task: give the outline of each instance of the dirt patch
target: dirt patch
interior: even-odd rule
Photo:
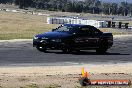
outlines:
[[[90,79],[130,79],[132,82],[132,64],[130,63],[128,64],[105,64],[91,65],[73,66],[51,66],[33,67],[0,67],[0,88],[82,88],[79,83],[78,79],[80,76],[81,72],[81,68],[84,67],[88,72],[89,70],[90,75]],[[120,88],[118,87],[116,86],[110,87],[112,86],[106,87],[108,88]],[[126,88],[131,88],[132,86],[125,86],[125,87]],[[87,87],[90,88],[96,88],[94,87]],[[103,88],[101,87],[96,87],[99,88]],[[124,87],[120,87],[121,88],[125,88]]]

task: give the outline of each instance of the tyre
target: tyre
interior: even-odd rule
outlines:
[[[101,53],[102,54],[106,53],[106,52],[108,48],[108,44],[107,40],[103,40],[99,46],[98,50],[97,48],[96,51],[97,53]]]
[[[96,53],[102,54],[106,53],[107,49],[105,48],[101,48],[101,47],[97,49],[96,48]]]
[[[37,49],[38,50],[42,52],[46,52],[47,50],[47,48],[42,46],[38,46],[36,47]]]
[[[77,53],[80,53],[80,50],[78,49],[73,50]]]

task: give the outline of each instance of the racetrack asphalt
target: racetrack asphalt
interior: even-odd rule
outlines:
[[[79,53],[65,54],[63,53],[59,50],[49,50],[49,52],[47,53],[41,52],[37,50],[37,49],[32,46],[32,40],[24,41],[17,41],[13,42],[7,41],[0,42],[0,66],[36,66],[61,66],[74,65],[91,64],[109,63],[115,63],[113,64],[120,63],[131,63],[132,61],[132,36],[127,36],[123,37],[115,37],[114,40],[114,44],[112,48],[108,50],[106,54],[96,54],[96,52],[94,51],[89,50],[85,51],[82,51]]]

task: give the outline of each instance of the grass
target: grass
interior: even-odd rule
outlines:
[[[57,26],[59,25],[51,24],[47,24],[46,21],[47,17],[45,16],[40,16],[28,14],[20,13],[16,13],[8,12],[0,11],[0,40],[16,39],[32,39],[34,35],[48,31],[56,27]],[[128,34],[121,31],[118,31],[108,28],[104,29],[101,29],[102,31],[111,32],[114,34]],[[129,23],[132,24],[131,20]]]
[[[0,40],[7,39],[29,39],[31,38],[36,34],[48,31],[57,26],[58,25],[49,24],[51,25],[47,24],[46,23],[46,16],[41,16],[26,14],[18,13],[4,12],[0,12]]]
[[[22,88],[38,88],[40,87],[36,84],[29,84],[31,85],[27,85],[24,87],[19,87]]]
[[[53,84],[45,87],[43,88],[61,88],[61,86],[57,84]]]
[[[132,34],[132,31],[127,31],[130,29],[127,30],[123,29],[119,29],[107,28],[101,28],[99,29],[103,32],[109,32],[113,34],[114,35],[121,35]]]
[[[16,79],[20,82],[29,81],[29,79],[27,78],[18,78]]]
[[[60,88],[61,86],[57,84],[54,84],[43,87],[39,87],[39,85],[35,84],[30,84],[23,87],[19,87],[22,88]]]

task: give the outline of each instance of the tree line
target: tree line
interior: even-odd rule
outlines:
[[[115,15],[132,16],[132,3],[123,2],[116,4],[118,3],[113,3],[103,2],[99,0],[81,0],[83,1],[77,0],[0,0],[0,3],[7,4],[14,4],[18,6],[20,7],[18,8],[25,9],[29,7],[38,9],[42,9],[52,11],[57,11],[68,12],[87,13],[98,14]]]

